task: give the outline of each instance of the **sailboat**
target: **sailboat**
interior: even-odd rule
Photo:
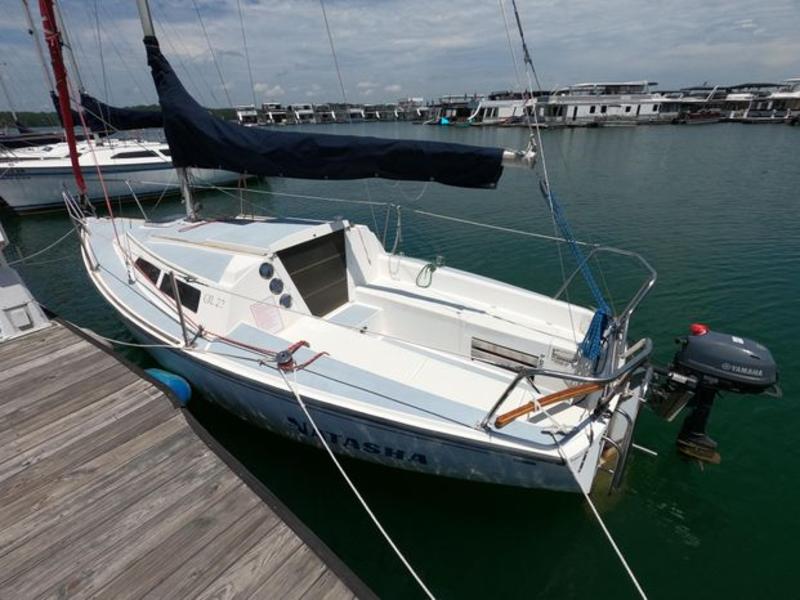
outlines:
[[[390,252],[368,227],[342,219],[321,222],[302,219],[238,217],[205,221],[193,209],[190,185],[183,185],[187,215],[172,221],[84,216],[70,196],[64,196],[79,232],[82,258],[91,281],[132,332],[162,366],[185,377],[208,398],[258,426],[302,442],[325,446],[338,454],[426,474],[514,486],[589,493],[601,468],[614,470],[612,485],[620,485],[637,417],[653,378],[650,339],[628,341],[631,317],[656,281],[656,272],[636,253],[597,246],[582,258],[566,285],[579,273],[587,274],[589,258],[600,252],[622,254],[639,261],[647,276],[624,310],[614,315],[604,302],[594,309],[449,267]],[[139,2],[148,60],[157,89],[172,159],[184,179],[192,169],[221,169],[269,176],[337,180],[378,177],[492,190],[507,166],[533,166],[537,150],[515,151],[445,143],[262,130],[224,122],[209,114],[187,93],[158,45],[146,1]]]
[[[55,91],[56,84],[47,68],[36,29],[31,18],[27,1],[23,3],[29,26],[59,120],[65,125],[64,111],[70,112],[70,122],[83,128],[82,142],[77,149],[77,158],[85,185],[82,195],[85,202],[100,202],[108,199],[155,196],[179,192],[179,181],[171,159],[169,147],[163,142],[134,138],[118,138],[114,134],[162,127],[163,121],[160,111],[111,107],[80,89],[78,110],[73,109],[69,101],[62,105]],[[70,147],[61,133],[57,136],[49,134],[37,144],[22,147],[18,144],[0,155],[0,199],[13,210],[22,213],[59,208],[63,209],[62,190],[71,173]],[[205,186],[238,180],[239,174],[211,169],[200,169],[193,174],[194,181]],[[54,30],[45,29],[46,39],[50,45]]]

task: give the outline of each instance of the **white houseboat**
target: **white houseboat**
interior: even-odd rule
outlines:
[[[663,97],[650,89],[658,83],[646,81],[633,81],[631,82],[608,82],[576,84],[554,90],[546,100],[548,106],[544,113],[546,123],[570,126],[632,125],[640,123],[658,121],[660,107]]]
[[[304,124],[317,123],[313,105],[306,103],[299,103],[297,104],[290,104],[288,107],[288,113],[290,121],[299,124]]]
[[[237,121],[240,125],[249,126],[255,126],[259,124],[258,112],[257,111],[255,105],[243,105],[235,107]]]
[[[262,110],[266,123],[272,125],[281,125],[286,124],[288,117],[286,110],[281,103],[267,102],[262,104]]]

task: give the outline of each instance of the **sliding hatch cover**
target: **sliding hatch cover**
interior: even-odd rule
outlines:
[[[335,232],[278,252],[278,256],[312,314],[321,317],[347,302],[349,298],[346,273],[346,263],[344,230]]]

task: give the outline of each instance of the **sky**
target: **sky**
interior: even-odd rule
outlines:
[[[525,35],[543,87],[549,89],[576,82],[644,80],[657,81],[662,90],[702,84],[733,84],[751,81],[771,82],[800,75],[800,0],[518,0]],[[378,102],[410,97],[436,98],[441,95],[519,89],[500,2],[505,1],[515,54],[521,61],[521,44],[514,26],[510,0],[324,0],[347,98],[351,102]],[[325,27],[320,0],[150,0],[162,49],[191,93],[206,106],[215,107],[268,101],[305,103],[343,100]],[[134,0],[60,0],[85,88],[97,97],[119,106],[155,103],[155,93],[145,61],[141,29]],[[19,0],[0,0],[0,70],[18,110],[50,110],[44,80]],[[241,11],[253,79],[250,84],[239,7]],[[38,2],[30,1],[38,26]],[[6,98],[0,97],[0,110],[9,108]]]

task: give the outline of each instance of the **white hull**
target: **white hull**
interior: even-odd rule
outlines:
[[[18,212],[26,212],[63,207],[62,191],[66,189],[73,190],[75,186],[72,172],[69,168],[53,167],[34,167],[15,166],[7,169],[0,178],[0,197],[9,207]],[[131,197],[131,188],[140,197],[159,195],[165,192],[178,192],[176,171],[170,164],[164,165],[160,164],[152,167],[132,169],[128,167],[103,167],[102,172],[109,198]],[[236,179],[236,175],[224,171],[204,169],[192,169],[192,177],[198,183],[219,183]],[[90,202],[101,202],[104,198],[103,188],[96,171],[84,167],[83,171]],[[126,182],[130,182],[130,189]]]
[[[563,460],[547,461],[523,452],[513,453],[492,448],[491,444],[478,444],[413,427],[402,427],[395,423],[316,402],[307,396],[305,400],[314,420],[333,451],[340,454],[390,467],[459,479],[519,487],[576,492],[580,489],[572,472]],[[197,361],[178,350],[150,349],[151,354],[161,366],[184,377],[207,398],[252,424],[296,441],[322,447],[316,435],[292,394],[266,385],[246,381]],[[598,458],[602,441],[599,436],[584,461],[582,455],[573,460],[572,470],[593,472]],[[158,342],[129,325],[129,329],[143,344]]]

